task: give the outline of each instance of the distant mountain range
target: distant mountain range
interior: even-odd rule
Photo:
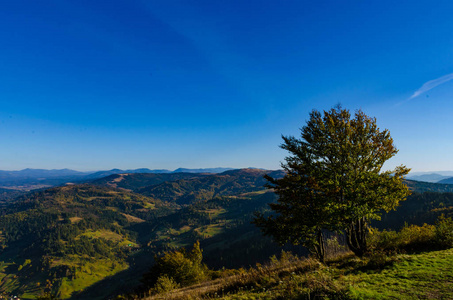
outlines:
[[[150,169],[146,168],[132,169],[114,169],[88,172],[84,172],[68,169],[54,169],[50,170],[44,169],[32,169],[28,168],[20,171],[8,171],[0,170],[0,188],[6,188],[9,190],[1,191],[0,196],[0,201],[16,196],[18,190],[22,192],[66,184],[67,183],[77,183],[90,182],[113,175],[124,174],[144,174],[130,179],[121,183],[115,182],[111,183],[112,187],[116,185],[123,188],[136,191],[135,186],[120,186],[129,182],[133,185],[140,185],[140,181],[146,182],[150,180],[154,182],[147,185],[157,184],[166,181],[187,180],[195,176],[189,174],[196,174],[196,178],[204,175],[202,174],[218,174],[235,169],[218,167],[216,168],[199,168],[195,169],[179,168],[173,171],[165,169]],[[405,179],[423,182],[446,184],[453,184],[453,171],[440,171],[436,172],[415,172],[408,175]],[[264,171],[263,169],[249,168],[248,170]],[[154,174],[157,176],[146,176],[146,174]],[[172,176],[163,176],[164,174]],[[175,174],[184,174],[182,175],[173,175]],[[192,184],[188,182],[183,184]]]
[[[0,187],[14,187],[23,190],[30,190],[53,186],[64,184],[68,182],[80,182],[92,180],[116,174],[133,173],[151,173],[155,174],[162,173],[220,173],[233,169],[231,168],[219,168],[190,169],[180,168],[173,171],[162,169],[156,169],[152,170],[147,168],[134,169],[126,170],[116,169],[101,171],[83,172],[67,169],[54,169],[50,170],[44,169],[32,169],[28,168],[20,171],[6,171],[0,170]]]
[[[449,178],[451,178],[451,176],[446,176],[435,173],[429,173],[431,174],[426,174],[410,176],[407,176],[407,179],[419,181],[429,182],[436,183],[442,180]]]
[[[73,170],[67,169],[54,169],[50,170],[44,169],[32,169],[28,168],[18,171],[8,171],[0,170],[0,180],[15,178],[38,178],[42,177],[51,178],[55,177],[76,176],[80,176],[87,175],[93,172],[81,172]]]
[[[453,184],[453,177],[449,177],[449,178],[444,179],[437,182],[437,183],[446,184]]]
[[[163,174],[170,173],[221,173],[230,170],[234,170],[231,168],[223,168],[220,167],[216,168],[207,168],[195,169],[179,168],[173,171],[165,169],[150,169],[146,168],[134,169],[125,170],[115,169],[104,171],[98,171],[88,175],[83,179],[95,179],[105,177],[111,175],[117,174],[132,173],[145,173],[158,174],[165,173]]]
[[[410,173],[406,178],[410,180],[420,181],[427,182],[435,183],[452,184],[453,182],[453,171],[440,171],[438,172],[420,172]]]

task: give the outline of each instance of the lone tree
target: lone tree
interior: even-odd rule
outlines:
[[[301,130],[301,139],[283,136],[283,143],[280,147],[290,152],[282,166],[287,175],[280,179],[266,177],[269,182],[268,187],[274,189],[279,198],[278,202],[269,206],[277,214],[266,217],[258,214],[253,222],[266,234],[271,235],[282,244],[287,242],[304,245],[313,251],[321,261],[324,261],[325,253],[323,230],[345,232],[348,246],[356,255],[361,256],[367,252],[367,244],[368,222],[372,219],[380,219],[380,212],[395,209],[400,201],[404,200],[410,193],[407,186],[403,183],[403,177],[411,170],[402,165],[391,171],[380,172],[384,163],[398,152],[388,130],[381,131],[376,124],[376,119],[368,117],[359,109],[352,119],[349,111],[338,106],[322,113],[313,109],[307,123]]]

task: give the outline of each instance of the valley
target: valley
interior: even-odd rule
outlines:
[[[114,174],[85,183],[73,184],[30,192],[8,201],[2,209],[0,220],[0,293],[20,295],[22,299],[35,299],[47,291],[61,299],[100,299],[118,294],[133,293],[140,288],[142,277],[153,264],[155,256],[184,247],[189,247],[198,240],[203,251],[203,261],[211,269],[228,269],[247,268],[258,263],[266,263],[272,255],[277,255],[284,249],[302,257],[308,254],[307,250],[299,246],[286,245],[283,249],[269,237],[263,236],[260,230],[251,223],[256,212],[268,213],[268,204],[276,201],[276,195],[266,187],[265,173],[274,178],[284,177],[283,171],[270,171],[255,169],[239,169],[214,174],[200,173],[128,173]],[[406,222],[413,224],[433,223],[440,214],[452,215],[453,211],[453,185],[407,181],[408,186],[415,192],[396,210],[383,215],[382,221],[373,225],[383,229],[398,229]]]

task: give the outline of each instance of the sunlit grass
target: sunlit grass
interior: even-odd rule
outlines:
[[[358,272],[345,276],[343,280],[351,285],[350,291],[352,296],[357,298],[382,299],[387,299],[393,297],[397,299],[412,299],[416,298],[433,299],[437,299],[442,296],[445,299],[453,299],[453,249],[430,252],[414,255],[400,255],[398,258],[400,261],[391,266],[378,271]]]
[[[77,272],[75,278],[71,279],[65,277],[62,280],[57,294],[61,299],[69,298],[72,292],[81,290],[105,278],[105,277],[113,275],[123,270],[127,269],[128,265],[124,263],[107,259],[81,259],[74,256],[70,258],[62,260],[58,263],[77,268]]]
[[[118,243],[118,245],[122,247],[129,246],[129,245],[134,247],[139,245],[134,242],[130,240],[126,239],[121,235],[117,233],[107,230],[99,230],[93,231],[89,230],[82,234],[81,236],[86,236],[90,238],[101,238],[112,241]]]

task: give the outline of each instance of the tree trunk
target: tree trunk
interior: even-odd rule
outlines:
[[[325,264],[325,248],[324,239],[323,235],[322,230],[318,230],[317,235],[317,241],[315,247],[316,256],[321,263]]]
[[[368,226],[365,216],[363,218],[351,223],[347,229],[346,227],[346,232],[347,242],[349,249],[354,252],[357,256],[361,257],[368,251],[368,247],[366,237]]]

